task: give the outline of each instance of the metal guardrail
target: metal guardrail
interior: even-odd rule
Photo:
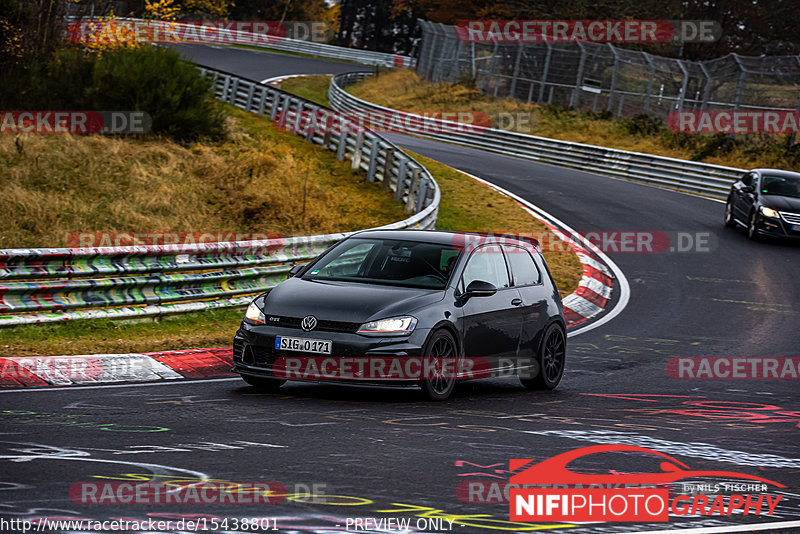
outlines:
[[[419,136],[496,153],[524,158],[595,173],[616,178],[626,179],[713,198],[726,199],[731,183],[747,171],[740,169],[591,145],[558,140],[491,128],[482,129],[478,132],[467,132],[456,123],[420,116],[419,121],[431,125]],[[337,75],[331,79],[329,91],[330,106],[339,111],[347,111],[367,117],[368,112],[391,113],[397,111],[359,99],[343,89],[373,74],[360,72]]]
[[[83,318],[116,318],[158,315],[248,304],[252,296],[284,280],[292,264],[310,260],[348,234],[336,234],[251,241],[196,244],[84,248],[13,249],[0,250],[0,326],[59,321]],[[304,135],[306,140],[336,152],[338,160],[350,159],[354,168],[365,170],[368,181],[379,182],[413,215],[405,220],[379,227],[387,229],[415,228],[434,229],[441,195],[437,184],[425,168],[378,134],[354,127],[324,133],[310,132]],[[293,114],[303,111],[331,111],[326,108],[273,87],[217,70],[201,68],[202,72],[213,77],[213,89],[217,98],[247,111],[268,115],[274,119],[278,113]]]
[[[231,44],[239,44],[308,55],[317,57],[347,61],[368,65],[376,65],[390,67],[397,67],[414,68],[416,64],[416,59],[408,56],[345,47],[283,37],[273,36],[275,42],[263,42],[265,35],[231,29],[224,29],[225,39],[231,39]],[[186,23],[166,21],[155,21],[131,18],[118,18],[114,21],[126,21],[149,25],[159,30],[163,36],[190,26]],[[82,19],[71,18],[70,22],[77,22]],[[190,42],[184,44],[203,44],[198,42]],[[225,43],[212,42],[216,45]]]

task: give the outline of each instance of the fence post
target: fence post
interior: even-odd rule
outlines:
[[[577,108],[579,91],[580,91],[583,84],[583,77],[586,55],[583,44],[579,41],[575,42],[578,46],[580,51],[580,57],[575,86],[572,93],[570,103],[570,107]]]
[[[618,55],[615,48],[611,43],[607,43],[612,52],[614,56],[614,64],[613,68],[611,85],[609,93],[609,97],[608,101],[607,110],[610,111],[613,109],[613,99],[615,91],[616,85],[618,68],[619,64],[618,59]]]
[[[681,88],[681,92],[677,106],[677,111],[683,111],[683,108],[686,96],[686,92],[688,88],[688,81],[689,75],[688,71],[681,60],[677,60],[683,74],[683,79]]]
[[[649,72],[648,81],[645,98],[643,110],[643,114],[648,114],[649,110],[653,84],[654,80],[655,67],[651,58],[650,54],[645,52],[644,55],[649,67]]]
[[[740,107],[743,94],[744,83],[746,75],[746,71],[739,58],[738,54],[734,53],[733,56],[737,64],[741,70],[738,80],[737,85],[734,104],[734,110],[738,110]]]
[[[458,41],[456,49],[455,56],[452,66],[451,71],[449,78],[449,82],[458,82],[460,78],[460,66],[461,56],[463,45],[463,41],[456,36]]]
[[[541,102],[544,98],[545,86],[549,70],[550,63],[552,51],[552,47],[549,42],[545,41],[545,45],[547,46],[547,50],[544,64],[542,74],[541,81],[539,89],[539,93],[538,102]]]
[[[515,97],[515,93],[521,58],[523,51],[523,44],[521,40],[518,44],[517,51],[512,77],[511,85],[509,93],[509,96],[513,98]]]
[[[498,42],[495,41],[490,61],[489,72],[485,83],[483,84],[486,92],[488,92],[494,72],[498,47]]]
[[[702,61],[698,62],[701,69],[706,77],[706,86],[704,92],[703,100],[700,109],[704,112],[707,108],[707,107],[710,96],[712,81],[710,74]]]

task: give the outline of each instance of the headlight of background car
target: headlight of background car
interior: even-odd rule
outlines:
[[[778,218],[779,216],[778,212],[776,210],[766,207],[762,206],[760,209],[761,213],[765,216],[771,218]]]
[[[406,334],[413,331],[417,323],[416,317],[408,316],[400,316],[398,317],[388,318],[365,323],[359,328],[358,333],[367,334]]]
[[[245,319],[249,322],[253,324],[265,324],[265,317],[261,309],[256,305],[254,300],[248,307],[245,315]]]

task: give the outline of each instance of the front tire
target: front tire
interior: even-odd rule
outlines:
[[[729,197],[726,203],[724,223],[725,227],[731,228],[737,226],[733,216],[733,210],[732,201]]]
[[[258,389],[258,390],[266,392],[276,391],[287,381],[275,378],[259,377],[245,375],[241,375],[243,380],[250,385]]]
[[[747,237],[752,240],[756,241],[760,238],[756,228],[756,212],[752,211],[748,220],[747,233]]]
[[[423,354],[423,362],[431,360],[432,376],[424,376],[420,383],[422,390],[429,399],[435,401],[442,401],[448,398],[454,389],[456,379],[455,374],[448,372],[448,368],[455,370],[453,363],[457,358],[457,347],[454,337],[448,330],[441,329],[432,333],[426,344]]]
[[[539,365],[539,372],[534,378],[520,378],[521,383],[527,388],[536,390],[553,389],[558,385],[563,375],[565,365],[566,345],[565,333],[559,324],[551,324],[544,333],[537,360]]]

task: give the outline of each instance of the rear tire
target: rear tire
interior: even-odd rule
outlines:
[[[287,381],[275,378],[259,377],[246,375],[241,375],[245,382],[261,391],[276,391]]]
[[[564,332],[560,325],[554,323],[547,328],[543,336],[537,360],[539,367],[539,372],[534,378],[520,378],[521,383],[527,388],[536,390],[553,389],[559,384],[564,372],[566,349],[566,340]]]
[[[420,383],[422,390],[429,399],[435,401],[443,401],[449,397],[455,386],[456,376],[447,374],[447,368],[453,369],[452,361],[458,357],[455,339],[447,329],[439,329],[432,333],[425,346],[423,353],[423,361],[433,360],[434,376],[424,376]],[[442,363],[445,359],[452,362],[445,367]]]

